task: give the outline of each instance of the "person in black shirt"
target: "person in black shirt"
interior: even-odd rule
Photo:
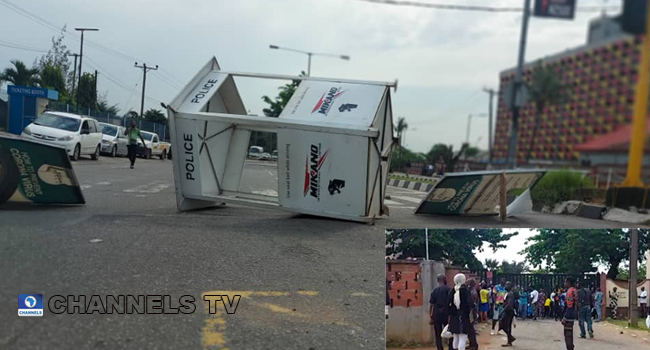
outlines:
[[[501,346],[506,347],[511,347],[516,338],[512,336],[512,327],[513,321],[515,314],[515,303],[516,301],[515,294],[513,291],[513,286],[511,282],[506,282],[505,288],[507,293],[505,297],[504,304],[502,319],[502,327],[507,336],[507,343]]]
[[[447,280],[445,275],[438,275],[437,278],[438,286],[431,292],[429,304],[430,304],[429,313],[431,321],[430,324],[434,324],[434,330],[436,346],[438,350],[444,350],[441,334],[443,329],[448,323],[448,304],[447,299],[450,289],[447,285]],[[449,347],[451,349],[452,341],[450,338],[449,343]]]

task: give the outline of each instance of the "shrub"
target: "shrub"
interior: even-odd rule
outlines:
[[[586,178],[580,173],[569,170],[548,171],[538,182],[531,192],[532,201],[536,207],[547,206],[552,207],[557,203],[571,199],[574,190],[584,188],[592,188],[593,184],[590,179]]]

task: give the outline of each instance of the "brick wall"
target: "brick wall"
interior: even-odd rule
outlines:
[[[423,292],[420,275],[421,271],[420,261],[405,261],[403,262],[394,262],[387,264],[386,278],[389,283],[389,290],[388,290],[390,301],[392,307],[414,307],[423,305]]]

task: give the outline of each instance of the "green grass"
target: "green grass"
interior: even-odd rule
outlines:
[[[533,202],[541,206],[546,205],[552,208],[556,204],[571,199],[574,190],[585,188],[593,188],[593,184],[590,179],[586,178],[582,174],[568,170],[558,170],[556,171],[550,171],[543,176],[532,190],[531,195]]]
[[[637,326],[633,326],[630,328],[645,331],[649,333],[650,333],[650,330],[647,329],[645,325],[645,318],[639,318]],[[627,327],[628,325],[628,320],[622,320],[616,319],[618,320],[607,319],[607,322],[611,323],[615,325],[623,327]]]

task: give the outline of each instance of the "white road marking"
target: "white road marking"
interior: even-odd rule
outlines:
[[[95,185],[109,185],[112,183],[108,182],[100,182]]]
[[[82,185],[81,184],[80,189],[84,190],[89,188],[93,186],[90,185]]]
[[[422,200],[421,198],[417,198],[405,196],[399,196],[391,195],[391,198],[398,199],[409,202],[413,203],[417,203],[419,204]]]
[[[123,190],[123,192],[134,193],[157,193],[171,186],[171,184],[154,182],[147,184],[138,186],[134,188]]]
[[[274,176],[274,173],[270,171],[267,171],[270,176]]]
[[[384,203],[389,206],[401,206],[405,205],[405,204],[398,202],[386,199],[385,201],[384,199]]]

